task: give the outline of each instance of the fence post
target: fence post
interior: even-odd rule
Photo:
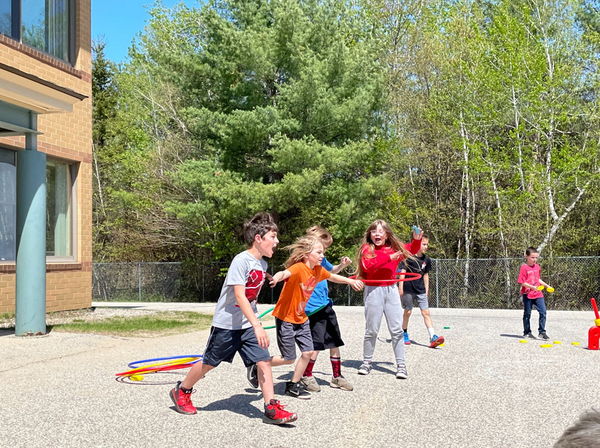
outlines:
[[[141,303],[142,300],[141,289],[141,262],[139,262],[138,265],[138,299]]]
[[[436,261],[435,266],[436,266],[435,270],[436,282],[436,308],[439,308],[439,283],[438,264],[438,260],[434,260]]]

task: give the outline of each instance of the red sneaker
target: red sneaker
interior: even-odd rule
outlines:
[[[185,393],[181,388],[181,381],[178,381],[175,387],[170,392],[170,397],[173,402],[175,406],[176,411],[180,413],[190,415],[197,414],[197,409],[193,405],[191,399],[191,394],[195,392],[195,390]]]
[[[266,423],[273,424],[282,424],[292,422],[297,420],[297,414],[286,411],[279,401],[271,398],[269,405],[265,405],[265,411],[263,419]]]
[[[444,343],[444,338],[445,337],[441,336],[434,335],[431,340],[430,347],[431,348],[435,348]]]

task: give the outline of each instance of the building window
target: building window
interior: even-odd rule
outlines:
[[[71,62],[72,58],[74,42],[73,21],[74,14],[73,7],[74,0],[0,0],[0,32],[9,36],[19,41],[67,62]]]
[[[77,166],[48,158],[46,166],[46,200],[47,204],[46,219],[46,255],[49,261],[74,261],[75,235],[74,231],[76,227],[74,223],[76,197],[75,196],[75,182],[77,175]],[[16,258],[16,152],[0,148],[0,262],[14,262]]]
[[[15,152],[0,148],[0,262],[15,260],[16,235],[16,179]]]
[[[72,171],[72,167],[66,163],[48,159],[46,167],[47,206],[46,221],[46,253],[48,257],[67,258],[73,258],[73,234],[72,230],[73,226],[73,199],[72,194],[73,190]]]

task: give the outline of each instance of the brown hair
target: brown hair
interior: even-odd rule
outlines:
[[[356,257],[358,265],[357,266],[357,278],[363,278],[363,267],[362,260],[364,256],[363,249],[366,244],[368,244],[370,249],[371,258],[375,256],[374,251],[375,245],[371,238],[371,231],[376,229],[378,225],[381,225],[386,234],[385,246],[391,247],[394,251],[394,252],[401,251],[406,258],[415,258],[404,246],[404,243],[397,238],[388,223],[382,220],[375,220],[367,229],[363,237]]]
[[[251,246],[254,242],[256,234],[262,238],[270,231],[277,232],[278,228],[271,214],[263,212],[259,212],[252,218],[244,223],[244,238],[246,243]]]
[[[291,252],[290,256],[283,265],[287,268],[299,262],[303,262],[305,256],[311,252],[314,248],[316,244],[323,244],[321,240],[311,235],[304,235],[298,239],[292,244],[284,248]]]
[[[526,256],[530,256],[533,253],[538,253],[537,249],[534,247],[531,246],[526,249],[525,254]]]
[[[305,231],[307,235],[315,236],[316,238],[320,239],[324,247],[324,248],[330,246],[333,241],[332,235],[325,229],[319,226],[312,226]]]

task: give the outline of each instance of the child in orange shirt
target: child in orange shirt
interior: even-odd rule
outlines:
[[[280,281],[286,281],[272,315],[276,318],[277,341],[282,356],[272,356],[271,363],[273,367],[292,364],[296,359],[295,345],[297,344],[301,352],[291,380],[286,383],[285,394],[302,399],[309,399],[311,394],[302,388],[300,381],[314,351],[309,321],[304,309],[317,283],[327,279],[335,283],[349,284],[352,288],[358,291],[364,287],[363,282],[330,273],[320,265],[324,257],[324,247],[322,242],[313,236],[306,235],[300,238],[293,244],[286,248],[292,252],[285,264],[286,269],[275,274],[270,283],[272,287]]]

